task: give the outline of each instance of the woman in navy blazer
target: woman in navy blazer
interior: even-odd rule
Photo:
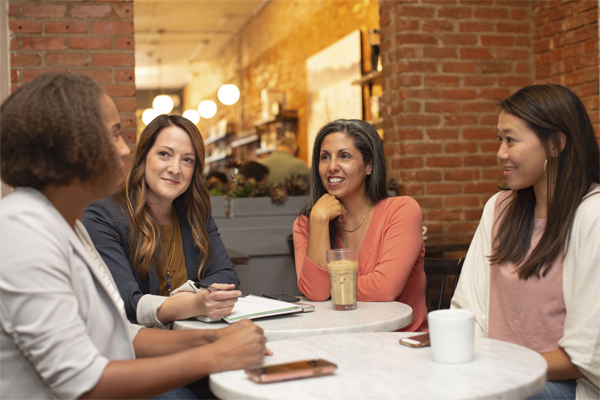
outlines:
[[[217,320],[229,314],[241,293],[236,289],[239,282],[210,212],[209,194],[202,180],[204,161],[204,146],[199,130],[188,120],[178,115],[160,115],[146,127],[142,133],[127,178],[116,195],[90,204],[84,212],[82,220],[96,247],[112,273],[124,302],[128,318],[142,325],[165,328],[171,321],[203,315]],[[200,281],[223,290],[211,292],[197,289],[192,281]]]

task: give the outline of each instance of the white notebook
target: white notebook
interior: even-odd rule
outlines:
[[[294,303],[286,302],[253,295],[246,295],[248,296],[238,298],[231,314],[222,319],[228,323],[232,323],[244,319],[253,319],[271,316],[294,313],[298,313],[302,312],[302,308]]]

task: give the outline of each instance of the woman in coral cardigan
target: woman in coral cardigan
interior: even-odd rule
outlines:
[[[300,291],[311,300],[324,301],[330,297],[330,288],[326,258],[326,250],[338,248],[358,248],[359,263],[357,287],[357,300],[362,301],[399,301],[413,307],[413,322],[403,330],[410,331],[426,330],[425,276],[423,267],[424,245],[422,234],[422,214],[419,205],[410,197],[388,197],[386,189],[386,169],[382,142],[376,130],[369,124],[360,120],[337,120],[327,124],[318,132],[314,145],[311,174],[311,192],[308,204],[295,222],[293,231],[297,274]]]

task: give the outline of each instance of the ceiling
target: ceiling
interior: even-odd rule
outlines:
[[[260,11],[270,0],[134,0],[135,60],[136,64],[135,71],[137,88],[141,90],[154,89],[170,89],[183,88],[192,74],[201,70],[205,62],[215,57],[220,51],[243,26],[250,19]]]

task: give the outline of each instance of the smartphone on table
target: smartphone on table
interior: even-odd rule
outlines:
[[[429,333],[428,333],[413,336],[400,339],[399,343],[406,346],[416,348],[422,347],[426,347],[430,345],[430,343]]]
[[[285,294],[263,294],[263,297],[269,298],[282,301],[291,302],[299,302],[300,298]]]
[[[266,366],[257,366],[245,368],[245,371],[251,380],[260,383],[264,383],[277,382],[287,380],[328,375],[333,373],[337,369],[337,365],[324,359],[314,359]]]

